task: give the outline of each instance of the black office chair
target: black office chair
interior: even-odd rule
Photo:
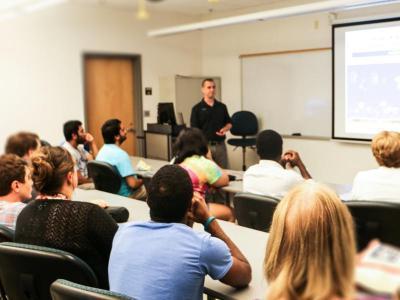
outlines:
[[[133,300],[134,298],[124,295],[106,290],[90,287],[78,284],[67,280],[59,279],[51,284],[50,291],[53,300],[109,300]]]
[[[15,243],[6,242],[0,244],[0,280],[8,299],[29,300],[44,300],[51,299],[50,292],[50,285],[57,279],[64,279],[90,286],[97,287],[98,283],[97,279],[93,271],[87,264],[77,257],[67,252],[51,248]]]
[[[232,114],[232,123],[231,134],[237,136],[241,136],[241,138],[232,138],[227,141],[229,145],[235,146],[235,149],[240,146],[242,149],[242,161],[243,163],[242,168],[244,172],[246,169],[245,157],[246,153],[246,148],[250,147],[254,148],[256,144],[256,139],[254,136],[258,134],[258,122],[256,116],[252,112],[248,111],[240,111]],[[252,135],[253,137],[248,137]]]
[[[15,234],[14,230],[11,229],[4,225],[0,225],[0,243],[5,242],[10,242],[14,241],[14,234]]]
[[[347,205],[353,217],[355,223],[357,238],[358,249],[360,250],[365,248],[370,240],[377,238],[381,241],[392,245],[400,247],[400,204],[377,201],[345,201],[344,203]]]
[[[96,189],[102,191],[117,194],[119,190],[121,185],[122,179],[120,175],[116,169],[111,165],[105,162],[93,160],[88,162],[87,166],[88,170],[88,176],[93,179],[94,184]]]
[[[271,224],[273,215],[276,207],[279,203],[280,199],[272,197],[266,196],[257,195],[249,193],[240,192],[235,195],[233,200],[234,202],[234,209],[235,215],[239,225],[258,230],[268,232]]]

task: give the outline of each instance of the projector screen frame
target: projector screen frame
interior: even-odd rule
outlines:
[[[389,17],[387,18],[383,18],[367,20],[343,23],[332,24],[332,30],[331,34],[332,40],[332,137],[331,135],[332,140],[337,140],[363,142],[371,142],[373,139],[354,138],[344,137],[335,136],[335,52],[336,48],[335,41],[335,29],[343,27],[356,26],[372,24],[378,23],[393,22],[400,21],[400,17]]]

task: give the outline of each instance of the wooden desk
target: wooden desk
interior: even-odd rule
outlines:
[[[218,220],[219,224],[227,234],[241,250],[250,262],[252,269],[252,281],[247,288],[240,290],[230,287],[218,281],[213,280],[207,275],[205,282],[205,293],[213,297],[217,297],[220,299],[242,299],[246,300],[261,299],[265,298],[267,285],[264,279],[262,268],[268,234],[263,232],[242,227],[235,224]],[[136,200],[95,190],[86,190],[76,189],[74,193],[73,199],[81,201],[85,201],[99,199],[106,200],[112,206],[122,206],[127,208],[130,214],[129,221],[145,221],[150,219],[149,214],[149,209],[146,203],[141,201]],[[199,224],[195,224],[194,230],[202,231],[203,227]]]

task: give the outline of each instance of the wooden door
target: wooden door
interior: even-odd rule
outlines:
[[[126,128],[135,127],[135,110],[134,87],[134,63],[132,59],[126,58],[90,57],[86,57],[84,62],[85,72],[85,91],[86,113],[87,131],[93,135],[97,144],[100,148],[104,143],[101,132],[101,127],[106,120],[114,118],[120,119]],[[126,141],[122,144],[122,148],[131,155],[136,155],[136,136],[132,132],[128,132]]]

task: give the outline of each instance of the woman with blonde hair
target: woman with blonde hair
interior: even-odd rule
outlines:
[[[270,230],[264,263],[265,275],[269,283],[268,292],[268,299],[300,299],[304,300],[333,299],[337,298],[348,299],[353,296],[355,257],[356,250],[352,217],[347,208],[332,190],[325,186],[314,182],[307,181],[291,190],[278,205],[275,212]]]
[[[382,131],[373,138],[371,146],[373,154],[379,166],[378,168],[359,172],[354,179],[351,197],[354,200],[387,201],[400,203],[400,132]]]

